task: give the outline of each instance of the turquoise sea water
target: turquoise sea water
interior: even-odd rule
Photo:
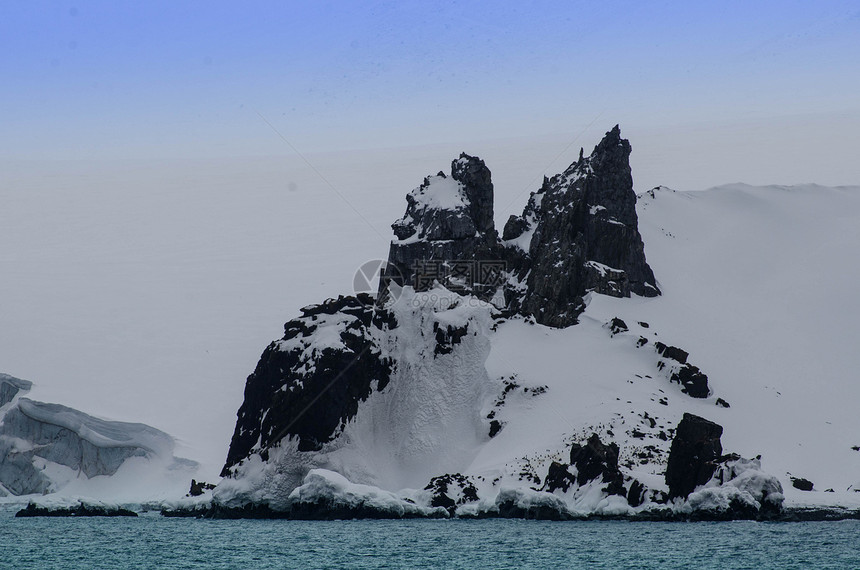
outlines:
[[[20,569],[219,568],[241,569],[296,568],[777,568],[860,568],[860,522],[770,523],[742,522],[717,523],[585,522],[548,522],[509,520],[475,520],[345,521],[315,522],[289,521],[165,519],[156,514],[145,514],[138,518],[13,518],[9,511],[0,513],[0,568]]]

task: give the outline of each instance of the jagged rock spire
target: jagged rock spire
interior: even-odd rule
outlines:
[[[630,143],[622,137],[618,125],[608,132],[587,159],[582,156],[562,173],[545,180],[541,188],[531,196],[522,216],[512,216],[506,224],[503,235],[516,277],[527,286],[509,290],[508,298],[513,308],[521,312],[534,315],[537,321],[547,325],[564,327],[575,323],[584,306],[582,298],[589,291],[622,297],[631,295],[655,296],[660,294],[652,271],[646,262],[635,209],[636,200],[629,161]]]
[[[380,299],[384,299],[386,290],[390,283],[413,286],[416,290],[424,290],[430,287],[434,280],[459,291],[482,295],[497,288],[481,277],[484,262],[496,262],[496,271],[491,273],[493,280],[501,273],[498,240],[493,217],[493,185],[490,171],[481,159],[463,153],[452,162],[450,177],[441,172],[437,176],[427,176],[421,185],[407,194],[407,208],[404,216],[392,225],[396,238],[391,242],[387,268],[380,281]]]

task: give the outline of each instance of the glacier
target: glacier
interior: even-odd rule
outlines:
[[[41,495],[69,490],[99,492],[103,490],[105,479],[115,476],[125,467],[120,478],[129,487],[144,478],[165,479],[161,475],[169,472],[174,479],[184,479],[194,473],[197,462],[173,456],[175,441],[168,434],[144,424],[103,420],[62,405],[35,401],[23,396],[32,389],[32,383],[6,374],[0,374],[0,456],[0,495],[14,496]]]

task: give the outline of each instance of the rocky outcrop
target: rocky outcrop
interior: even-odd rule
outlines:
[[[356,297],[344,296],[302,309],[302,316],[285,324],[285,336],[267,346],[255,370],[246,381],[244,401],[237,414],[237,421],[222,476],[228,475],[234,465],[256,452],[266,455],[267,449],[285,438],[298,440],[298,451],[312,451],[333,438],[338,429],[356,414],[359,402],[368,398],[374,389],[381,390],[388,384],[391,371],[389,362],[382,359],[373,332],[396,327],[393,316],[382,309],[374,307],[372,297],[363,294]]]
[[[682,391],[693,398],[707,398],[711,393],[708,384],[708,377],[697,367],[687,363],[678,368],[678,370],[672,373],[671,380],[681,385]]]
[[[25,508],[16,512],[16,517],[138,517],[137,513],[128,509],[116,506],[81,503],[75,506],[50,507],[29,503]]]
[[[790,477],[791,482],[793,487],[799,490],[804,491],[812,491],[814,487],[813,482],[808,480],[804,478]]]
[[[541,324],[558,327],[573,325],[584,308],[583,297],[590,291],[618,296],[659,294],[638,230],[629,160],[630,146],[616,127],[599,143],[590,157],[581,157],[563,173],[546,180],[540,190],[532,194],[522,216],[510,219],[500,240],[493,221],[493,184],[490,171],[481,159],[463,153],[452,162],[450,172],[429,176],[407,195],[405,215],[392,224],[394,235],[376,299],[364,295],[340,298],[302,309],[302,316],[287,323],[284,336],[267,347],[245,385],[245,394],[222,475],[240,477],[240,463],[254,457],[267,464],[271,450],[287,440],[296,445],[283,446],[278,459],[290,473],[288,487],[298,485],[314,462],[308,456],[346,444],[338,438],[373,392],[385,393],[389,383],[398,384],[390,397],[409,393],[427,379],[461,395],[434,408],[434,419],[479,396],[479,384],[486,378],[487,332],[478,327],[491,314],[485,303],[472,303],[476,299],[493,302],[492,314],[533,316]],[[598,441],[589,443],[576,477],[601,477],[611,494],[625,495],[624,482],[617,465],[619,451]],[[497,436],[505,425],[492,410],[474,423],[482,439]],[[445,302],[430,312],[416,309],[422,302],[416,292],[431,292],[445,296]],[[402,417],[404,437],[422,438]],[[440,491],[439,506],[452,507],[445,498],[457,500]],[[418,304],[407,308],[399,301],[408,296]],[[441,310],[465,313],[440,319]],[[594,460],[604,467],[591,476]],[[430,413],[422,410],[418,417],[425,424]],[[468,311],[479,311],[482,316],[463,318]],[[395,339],[394,328],[410,338]],[[429,360],[449,363],[427,367]],[[416,446],[433,447],[420,440]],[[450,429],[436,425],[428,429]]]
[[[671,447],[666,472],[666,482],[669,488],[669,499],[681,498],[686,500],[686,511],[698,520],[762,519],[775,518],[782,512],[783,490],[778,479],[762,471],[760,458],[745,459],[736,454],[722,455],[721,436],[724,428],[701,417],[686,413],[677,428]]]
[[[432,495],[430,502],[430,507],[442,507],[453,513],[457,506],[472,502],[479,501],[477,490],[471,478],[458,473],[434,477],[424,489],[430,491]]]
[[[550,465],[544,481],[543,491],[552,492],[558,490],[565,492],[572,486],[577,484],[577,477],[569,472],[569,466],[554,460]]]
[[[630,143],[621,136],[617,125],[600,142],[589,157],[582,156],[562,173],[545,179],[540,189],[531,195],[522,215],[510,218],[502,233],[511,267],[520,286],[509,287],[505,297],[515,310],[534,316],[539,323],[557,327],[573,325],[585,307],[583,297],[590,291],[618,297],[629,297],[632,293],[648,297],[660,295],[652,270],[646,261],[635,208],[636,199],[629,162]]]
[[[399,286],[409,285],[420,291],[426,291],[436,281],[453,291],[481,296],[491,295],[498,286],[505,267],[498,250],[498,238],[493,219],[493,185],[490,171],[481,159],[464,154],[452,162],[450,177],[441,171],[435,176],[427,176],[421,185],[407,194],[407,208],[403,217],[391,224],[396,238],[391,244],[386,269],[380,281],[380,298],[384,299],[388,287],[393,283]]]
[[[521,216],[512,216],[505,225],[501,242],[493,225],[493,188],[490,172],[480,159],[463,154],[452,163],[450,177],[440,172],[408,194],[406,214],[392,225],[396,238],[391,244],[387,266],[380,283],[379,299],[386,299],[390,284],[409,285],[422,292],[437,281],[451,290],[489,299],[504,282],[506,309],[533,316],[539,323],[560,328],[574,324],[585,307],[583,297],[590,291],[619,297],[660,295],[653,273],[646,261],[635,208],[636,201],[629,162],[630,143],[621,137],[617,126],[605,135],[589,157],[582,156],[562,173],[545,179],[540,189],[531,195]]]
[[[685,498],[697,487],[709,481],[717,468],[717,463],[722,454],[721,436],[723,429],[720,425],[695,415],[686,412],[678,425],[671,445],[665,477],[670,499],[678,497]]]
[[[592,434],[585,445],[572,444],[570,458],[571,466],[576,468],[577,474],[577,483],[581,486],[588,482],[598,478],[606,484],[605,490],[608,495],[626,495],[627,491],[624,487],[624,478],[618,466],[619,449],[616,443],[603,444],[597,434]]]

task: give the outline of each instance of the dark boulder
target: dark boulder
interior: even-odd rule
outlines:
[[[192,479],[188,495],[193,497],[202,495],[205,491],[214,489],[216,485],[202,481],[199,482],[194,479]]]
[[[708,385],[708,377],[698,367],[688,364],[684,364],[675,372],[671,375],[671,380],[680,384],[683,392],[694,398],[707,398],[710,394],[710,389]]]
[[[647,488],[638,481],[634,479],[631,484],[628,490],[627,495],[628,504],[632,507],[638,507],[645,501]]]
[[[722,455],[721,437],[723,429],[720,425],[695,415],[686,412],[678,425],[671,446],[665,476],[665,481],[669,488],[669,498],[687,498],[694,489],[710,480]]]
[[[677,347],[667,345],[659,341],[655,343],[655,348],[659,354],[665,357],[676,361],[684,365],[687,362],[688,354],[687,352]]]
[[[597,434],[592,434],[585,445],[573,444],[571,448],[570,464],[577,469],[577,483],[581,486],[588,482],[599,478],[607,484],[605,491],[611,495],[626,495],[627,491],[624,487],[624,478],[618,467],[619,448],[615,443],[603,444]]]
[[[804,491],[812,491],[814,487],[814,483],[804,478],[791,477],[792,486],[797,489]]]
[[[492,419],[490,423],[490,427],[489,429],[488,436],[491,438],[495,437],[502,429],[504,425],[498,420]]]
[[[457,506],[479,500],[476,488],[471,478],[458,473],[434,477],[424,489],[432,492],[431,507],[443,507],[453,514]]]
[[[553,461],[548,469],[548,473],[544,480],[544,485],[543,489],[551,493],[556,490],[567,491],[571,485],[576,483],[576,477],[569,473],[568,466],[558,462]]]
[[[609,322],[610,330],[613,335],[622,332],[628,331],[628,328],[625,322],[621,318],[615,317]]]

